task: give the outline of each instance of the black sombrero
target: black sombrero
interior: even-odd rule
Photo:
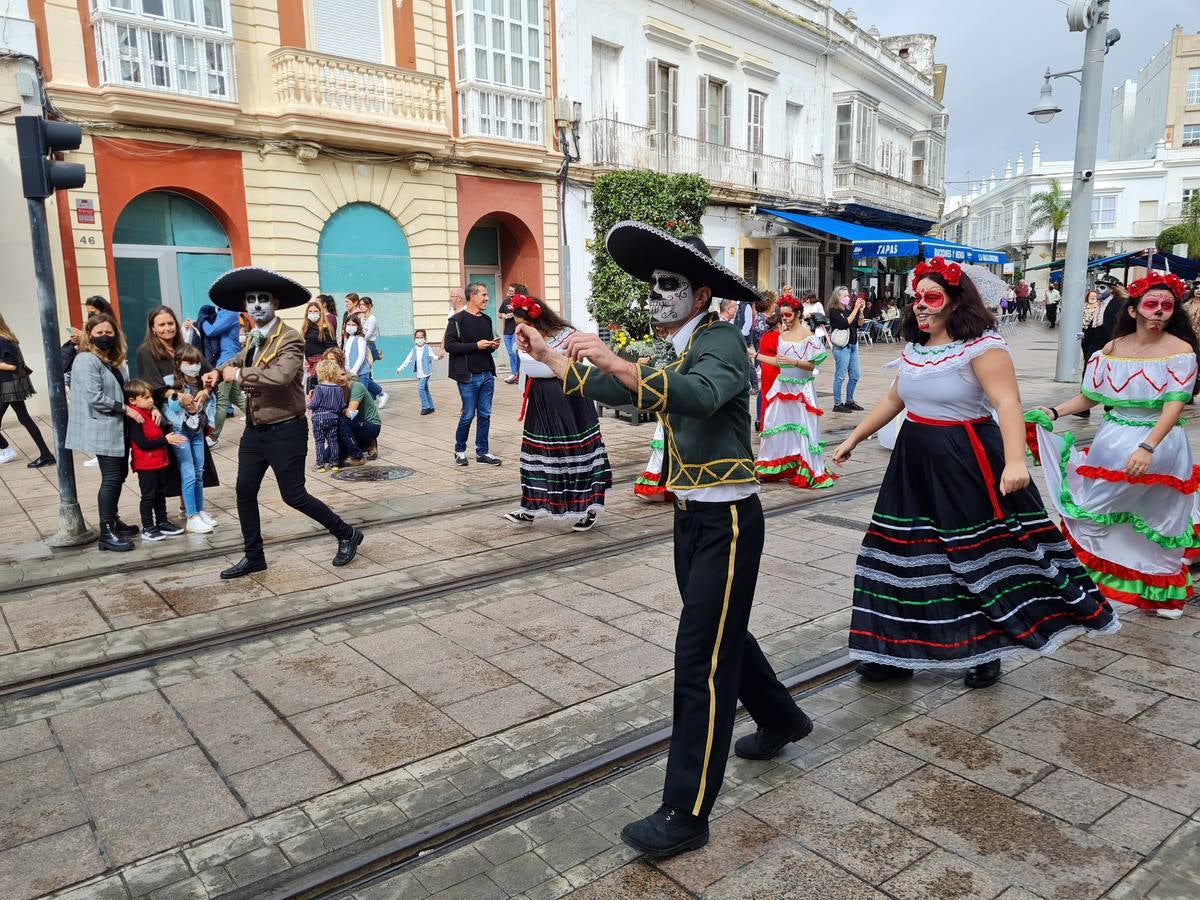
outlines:
[[[217,305],[224,309],[240,312],[244,310],[244,300],[246,292],[268,292],[275,296],[278,309],[290,308],[306,304],[311,298],[311,292],[301,284],[283,275],[260,267],[248,266],[233,269],[220,276],[209,288],[209,297]]]
[[[712,257],[707,247],[699,237],[678,238],[656,227],[638,221],[624,221],[612,226],[606,237],[606,246],[609,253],[619,267],[636,278],[648,282],[656,268],[685,276],[695,287],[708,286],[715,298],[751,302],[761,300],[759,292],[741,277],[717,263]]]

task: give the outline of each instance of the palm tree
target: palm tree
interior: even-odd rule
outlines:
[[[1071,198],[1064,193],[1061,183],[1056,179],[1051,179],[1048,190],[1033,195],[1031,199],[1030,217],[1028,225],[1030,232],[1049,226],[1052,231],[1052,262],[1057,261],[1058,239],[1060,230],[1067,224],[1071,203]]]

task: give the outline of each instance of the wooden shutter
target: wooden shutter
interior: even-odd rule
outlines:
[[[722,87],[723,106],[722,113],[721,134],[720,136],[722,145],[727,146],[732,146],[731,119],[731,106],[732,88],[730,84],[724,83]]]
[[[697,140],[708,142],[708,125],[707,108],[708,78],[705,76],[700,76],[698,82],[698,113]]]
[[[647,126],[652,132],[657,130],[657,90],[658,60],[650,58],[647,62],[647,87],[648,93],[647,116]]]
[[[669,127],[668,130],[670,134],[678,134],[678,68],[671,66],[667,68],[668,78],[668,92],[670,99]]]

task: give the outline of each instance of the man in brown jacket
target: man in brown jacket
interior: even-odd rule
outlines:
[[[236,497],[244,544],[244,559],[221,573],[223,579],[237,578],[267,569],[258,508],[258,492],[268,467],[274,472],[283,502],[318,522],[339,540],[333,566],[344,566],[354,558],[364,536],[305,490],[305,466],[308,438],[303,378],[304,373],[303,338],[276,315],[277,310],[306,304],[312,294],[300,284],[275,272],[255,267],[242,267],[223,274],[209,289],[210,300],[222,308],[246,313],[254,323],[243,350],[222,369],[223,381],[239,383],[246,396],[246,426],[239,446]]]

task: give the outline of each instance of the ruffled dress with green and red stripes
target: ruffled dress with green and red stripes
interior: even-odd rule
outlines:
[[[1196,356],[1190,353],[1147,359],[1108,356],[1100,350],[1086,364],[1082,387],[1083,395],[1109,408],[1089,448],[1077,448],[1074,434],[1053,434],[1049,418],[1035,412],[1037,447],[1051,499],[1061,516],[1068,541],[1106,598],[1149,610],[1178,610],[1194,592],[1186,558],[1200,550],[1195,521],[1197,491],[1200,486],[1200,468],[1195,466],[1181,420],[1155,449],[1147,474],[1134,476],[1124,473],[1128,459],[1154,428],[1166,402],[1190,400],[1197,375]]]
[[[759,450],[755,465],[756,474],[763,481],[787,481],[798,488],[831,488],[837,476],[827,470],[824,459],[825,443],[821,440],[820,419],[823,413],[816,401],[813,371],[787,366],[778,368],[763,363],[764,412],[761,425]],[[759,354],[820,365],[827,357],[827,352],[819,340],[812,336],[799,343],[781,340],[780,332],[767,332],[760,341]]]

